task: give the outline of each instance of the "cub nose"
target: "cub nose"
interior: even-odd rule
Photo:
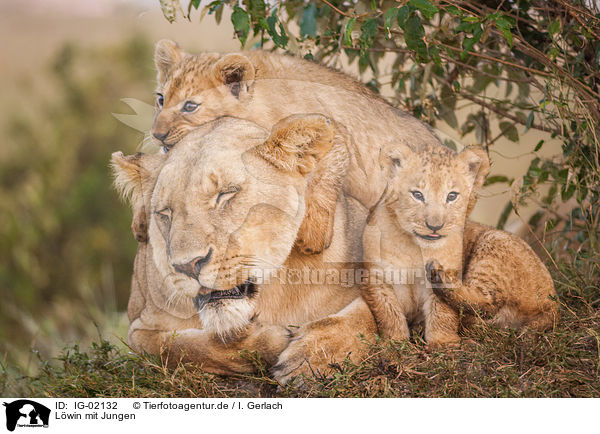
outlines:
[[[197,279],[203,267],[208,264],[211,258],[213,251],[212,246],[206,256],[199,256],[186,263],[182,264],[172,264],[175,270],[188,276],[194,279]]]
[[[430,225],[427,221],[425,221],[426,225],[431,231],[435,232],[443,228],[444,224],[444,223],[439,224],[441,225],[434,226]]]
[[[165,140],[169,133],[169,131],[163,132],[159,131],[155,131],[153,134],[153,136],[157,139],[162,142]]]

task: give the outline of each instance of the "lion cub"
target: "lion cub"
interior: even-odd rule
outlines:
[[[525,242],[511,234],[466,220],[476,202],[477,195],[489,170],[489,161],[484,149],[470,146],[458,154],[445,147],[425,147],[415,150],[407,146],[400,145],[382,150],[382,165],[388,167],[389,180],[387,190],[372,211],[363,236],[365,262],[371,263],[369,280],[362,288],[362,295],[372,310],[382,335],[398,340],[409,339],[409,323],[424,322],[425,338],[429,345],[458,343],[458,311],[461,307],[467,313],[475,313],[476,309],[493,316],[492,322],[499,325],[517,327],[525,326],[540,330],[551,327],[557,319],[558,312],[554,285],[548,270]],[[433,283],[433,289],[426,282],[425,276]]]

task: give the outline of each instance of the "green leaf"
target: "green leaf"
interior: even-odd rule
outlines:
[[[504,121],[500,122],[499,126],[505,137],[514,142],[518,142],[519,138],[518,130],[517,129],[513,122]]]
[[[235,32],[243,47],[248,36],[250,29],[250,24],[249,17],[246,11],[237,5],[235,5],[234,10],[231,16],[231,21],[234,27]]]
[[[441,67],[442,65],[441,56],[440,58],[438,46],[432,45],[429,48],[429,53],[430,57],[434,60],[435,64]]]
[[[303,12],[300,21],[300,31],[302,36],[308,36],[314,39],[316,36],[316,16],[317,8],[315,3],[311,3],[303,8]]]
[[[476,38],[465,37],[462,44],[462,47],[465,52],[467,52],[471,51],[474,45],[477,41]]]
[[[505,228],[504,227],[512,210],[513,210],[513,206],[512,202],[508,202],[506,206],[504,208],[501,214],[496,227],[501,230]]]
[[[503,175],[493,175],[495,176],[490,176],[486,178],[484,185],[486,186],[499,183],[510,183],[510,179],[507,177]]]
[[[513,36],[510,30],[511,29],[500,29],[501,32],[511,48],[513,47]]]
[[[408,4],[417,9],[422,13],[425,18],[430,19],[440,10],[429,0],[410,0]]]
[[[571,184],[570,183],[566,189],[564,185],[562,189],[561,187],[561,198],[563,202],[564,202],[568,200],[572,197],[576,190],[576,185],[572,183]]]
[[[540,150],[544,143],[544,140],[540,140],[537,144],[535,148],[534,147],[534,152],[536,152]]]
[[[494,20],[495,25],[500,29],[504,29],[509,30],[514,27],[515,23],[515,20],[511,17],[509,17],[504,15],[499,17]]]
[[[380,93],[380,88],[379,90],[380,85],[379,82],[375,79],[371,79],[370,81],[366,83],[366,86],[374,92],[378,94]]]
[[[455,29],[455,33],[464,32],[468,33],[472,33],[476,27],[477,23],[462,21]]]
[[[403,29],[405,29],[405,24],[408,17],[410,11],[408,6],[406,5],[400,8],[399,8],[398,12],[397,21],[399,26]]]
[[[351,36],[356,21],[356,17],[351,17],[348,21],[345,26],[344,33],[344,41],[346,45],[347,46],[351,47],[353,46],[352,41],[352,34]]]
[[[362,32],[360,37],[360,41],[361,51],[364,52],[373,45],[373,42],[378,30],[377,21],[375,18],[370,18],[365,20],[361,26],[361,30]]]
[[[268,26],[267,31],[273,41],[278,47],[282,48],[286,48],[288,42],[288,38],[284,28],[282,24],[278,20],[275,9],[272,15],[268,17],[266,21]],[[279,34],[276,29],[276,28],[276,24],[279,24]]]
[[[560,32],[561,28],[561,20],[558,18],[555,20],[549,25],[548,30],[549,33],[551,37]]]
[[[527,118],[526,123],[526,127],[525,132],[527,132],[531,127],[534,121],[534,113],[535,112],[531,111]]]
[[[463,13],[455,6],[450,6],[446,7],[446,9],[447,12],[454,16],[459,16]]]
[[[392,7],[385,12],[384,17],[384,27],[388,32],[391,27],[392,27],[393,23],[397,18],[398,17],[399,9],[394,7]]]
[[[197,10],[200,5],[201,1],[202,0],[190,0],[190,7],[192,7]]]
[[[553,176],[556,181],[561,184],[565,185],[567,182],[569,171],[568,167],[564,169],[560,170],[556,173]]]
[[[456,144],[453,140],[449,139],[445,139],[443,143],[444,145],[445,146],[455,151],[457,150],[457,148]]]
[[[411,14],[406,22],[404,36],[408,48],[416,52],[418,61],[427,59],[428,55],[427,51],[427,47],[424,40],[425,32],[419,16],[415,14]]]

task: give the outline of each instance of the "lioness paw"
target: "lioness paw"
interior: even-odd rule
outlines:
[[[256,348],[259,348],[263,359],[270,365],[272,365],[276,363],[280,354],[283,352],[290,342],[292,334],[288,328],[276,325],[259,325],[255,331],[256,337]]]
[[[280,354],[276,365],[272,367],[271,372],[273,376],[280,384],[284,385],[293,383],[297,385],[302,383],[302,377],[315,375],[313,374],[319,370],[314,370],[311,364],[311,351],[302,338],[296,338],[291,341],[289,346]]]

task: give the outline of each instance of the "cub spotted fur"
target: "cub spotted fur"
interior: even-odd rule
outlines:
[[[382,163],[389,171],[388,188],[377,206],[373,209],[363,236],[366,262],[374,263],[369,283],[362,287],[362,295],[373,312],[381,335],[400,340],[409,338],[409,322],[425,322],[425,340],[433,345],[459,342],[457,309],[465,306],[470,313],[479,308],[492,316],[497,325],[543,329],[550,327],[558,317],[553,282],[546,268],[525,242],[510,234],[466,220],[476,201],[477,194],[489,170],[489,160],[483,148],[470,147],[457,154],[446,147],[424,147],[417,150],[401,144],[382,150]],[[387,281],[381,277],[385,269],[406,270],[404,281]],[[435,284],[433,289],[426,283],[425,275]],[[462,282],[458,272],[450,273],[443,270],[462,270]]]
[[[204,53],[193,55],[185,53],[173,41],[163,40],[156,44],[155,61],[158,72],[157,111],[152,133],[161,142],[164,151],[168,151],[192,129],[222,116],[230,116],[249,120],[269,129],[283,118],[299,113],[321,113],[336,121],[336,128],[345,129],[340,133],[348,137],[347,142],[335,144],[310,175],[307,197],[307,210],[295,245],[302,252],[308,254],[319,253],[329,246],[333,232],[333,212],[341,188],[367,208],[372,206],[385,188],[385,181],[377,159],[380,143],[392,136],[401,143],[440,143],[430,128],[413,117],[393,107],[355,80],[339,72],[303,59],[260,51],[237,54]],[[147,227],[142,223],[133,225],[143,231]],[[136,213],[136,218],[143,218],[145,213]]]

